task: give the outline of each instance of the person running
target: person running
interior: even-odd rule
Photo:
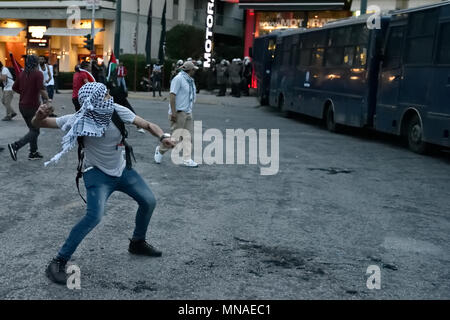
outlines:
[[[93,77],[89,75],[89,63],[85,61],[84,61],[80,64],[82,65],[77,65],[75,68],[75,72],[73,76],[73,88],[72,101],[76,111],[80,110],[81,106],[78,99],[78,93],[80,88],[85,84],[89,82],[94,82],[94,81]]]
[[[129,244],[128,251],[132,254],[154,257],[162,256],[162,252],[146,242],[146,235],[149,223],[156,204],[155,196],[141,176],[125,162],[121,149],[116,147],[121,143],[122,137],[121,133],[114,123],[114,113],[125,123],[132,123],[147,130],[169,149],[175,147],[168,134],[163,133],[160,127],[143,119],[124,107],[114,103],[104,84],[95,82],[85,84],[80,90],[78,98],[82,107],[78,113],[67,115],[57,118],[48,118],[52,108],[44,105],[40,106],[32,122],[36,127],[53,128],[59,128],[67,132],[63,139],[62,151],[53,157],[46,165],[56,162],[67,152],[76,145],[78,138],[82,138],[85,161],[83,167],[84,171],[83,175],[87,196],[87,207],[86,214],[73,228],[64,244],[59,251],[56,257],[51,260],[46,269],[46,275],[52,281],[59,284],[67,284],[67,275],[64,268],[81,242],[98,224],[104,215],[106,202],[114,191],[120,191],[132,197],[139,205],[136,215],[134,232]]]
[[[192,61],[186,61],[182,66],[180,71],[176,77],[171,81],[170,91],[169,118],[171,129],[171,133],[175,134],[177,129],[184,129],[189,131],[190,135],[190,140],[179,137],[183,144],[183,165],[187,167],[198,167],[198,164],[191,159],[191,151],[193,132],[193,118],[192,111],[196,96],[196,87],[193,77],[198,67],[196,67]],[[155,162],[159,164],[162,160],[163,154],[169,150],[162,142],[160,145],[156,147],[154,158]]]
[[[42,96],[44,103],[50,106],[51,101],[43,84],[44,80],[43,74],[38,70],[38,58],[34,55],[30,55],[26,57],[25,70],[18,76],[13,86],[13,90],[20,95],[19,104],[19,109],[29,129],[29,132],[19,140],[8,145],[11,156],[14,161],[17,161],[17,152],[28,143],[30,146],[29,160],[38,160],[44,158],[38,151],[38,147],[37,143],[40,132],[39,128],[32,125],[31,121],[40,104],[40,95]]]
[[[12,88],[14,83],[13,77],[11,73],[8,68],[3,66],[2,62],[0,62],[0,81],[3,85],[3,94],[1,100],[6,109],[6,116],[1,120],[5,121],[9,121],[13,119],[17,114],[11,106],[11,104],[13,97],[13,92]]]

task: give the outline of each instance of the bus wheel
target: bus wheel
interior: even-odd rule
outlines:
[[[334,112],[332,107],[330,106],[328,106],[325,115],[325,121],[327,129],[331,132],[337,132],[337,124],[335,123],[334,116]]]
[[[409,121],[407,134],[408,144],[409,149],[418,154],[422,154],[426,153],[428,145],[423,139],[423,129],[419,118],[417,115],[413,115]]]

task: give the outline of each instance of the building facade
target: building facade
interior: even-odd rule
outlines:
[[[306,28],[311,28],[320,27],[329,22],[351,16],[360,14],[361,0],[318,0],[314,1],[304,0],[285,0],[281,1],[261,0],[229,0],[238,3],[240,8],[244,11],[245,19],[245,29],[244,36],[245,42],[244,55],[249,55],[254,39],[259,36],[281,29]],[[367,7],[375,5],[382,11],[410,8],[439,2],[442,0],[367,0]]]
[[[51,63],[59,62],[61,72],[72,72],[76,64],[83,59],[89,57],[90,53],[84,46],[84,36],[91,33],[91,24],[92,10],[86,8],[86,1],[0,1],[0,60],[6,65],[10,66],[9,53],[13,53],[14,57],[23,65],[23,56],[29,53],[47,56]],[[145,46],[148,28],[147,21],[150,4],[152,2],[152,29],[151,36],[152,41],[151,55],[155,59],[158,55],[161,27],[161,21],[164,4],[166,3],[166,30],[170,30],[174,26],[178,24],[188,24],[204,29],[207,11],[206,0],[122,0],[120,36],[120,54],[135,53],[137,44],[138,54],[145,54]],[[108,61],[113,51],[116,25],[116,0],[110,1],[99,1],[95,11],[95,33],[94,50],[97,57]],[[243,14],[236,3],[226,1],[216,0],[216,19],[214,29],[214,33],[219,36],[241,39],[243,35],[244,25]],[[136,37],[136,25],[138,25],[138,31]]]

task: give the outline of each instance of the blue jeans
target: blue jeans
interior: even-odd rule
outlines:
[[[125,77],[117,77],[118,86],[121,87],[119,86],[123,86],[123,88],[126,92],[127,91],[126,80],[125,82]]]
[[[54,95],[54,85],[50,85],[46,86],[46,88],[48,95],[50,99],[53,99]]]
[[[86,215],[75,225],[66,241],[58,253],[58,257],[68,261],[86,235],[97,226],[104,214],[105,206],[107,200],[114,191],[121,191],[133,198],[139,204],[135,220],[135,229],[133,235],[133,240],[145,240],[147,229],[154,209],[156,205],[156,201],[152,192],[140,175],[134,169],[124,169],[121,177],[115,177],[107,175],[96,167],[84,173],[83,177],[86,188],[87,196],[87,208]]]

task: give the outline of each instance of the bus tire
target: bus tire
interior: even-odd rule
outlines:
[[[407,140],[409,149],[414,152],[420,154],[425,154],[428,150],[428,145],[423,139],[423,128],[419,117],[416,113],[409,119],[407,126]]]
[[[328,131],[337,133],[336,132],[338,131],[338,126],[335,121],[334,118],[334,111],[331,105],[328,105],[325,114],[325,124]]]
[[[288,110],[286,110],[284,96],[282,95],[281,94],[278,100],[278,104],[279,110],[282,116],[286,118],[290,118],[292,116],[290,111]]]

